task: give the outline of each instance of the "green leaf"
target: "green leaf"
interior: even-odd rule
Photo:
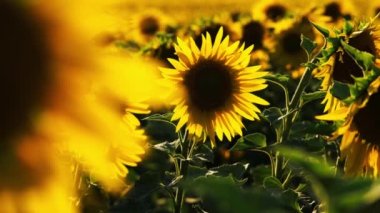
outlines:
[[[167,141],[153,145],[152,148],[162,151],[168,154],[175,154],[175,151],[178,147],[180,143],[180,140],[178,139],[171,142]]]
[[[224,177],[231,176],[235,178],[237,180],[241,179],[246,171],[249,165],[250,164],[245,164],[238,162],[239,163],[229,164],[224,164],[218,167],[216,167],[212,168],[207,171],[206,176],[212,175],[215,176],[219,176]]]
[[[213,163],[214,159],[214,155],[213,150],[209,148],[206,144],[201,144],[197,150],[196,154],[193,155],[191,161],[194,163],[210,162]]]
[[[285,191],[281,194],[281,200],[286,204],[291,206],[293,211],[294,209],[295,211],[300,213],[304,212],[302,211],[298,202],[298,194],[294,191],[290,189],[289,189]]]
[[[171,118],[173,114],[172,112],[168,112],[170,113],[160,114],[154,114],[144,118],[141,120],[146,120],[161,121],[167,121],[171,122]]]
[[[351,93],[350,92],[350,88],[347,84],[339,82],[340,81],[334,81],[334,82],[331,89],[330,90],[331,94],[335,97],[341,100],[343,100],[349,97],[350,97]]]
[[[206,176],[198,179],[187,187],[187,191],[189,191],[193,194],[200,196],[204,204],[206,204],[203,209],[208,212],[228,213],[233,212],[283,212],[281,200],[276,199],[267,192],[254,190],[251,191],[243,189],[238,183],[236,183],[232,177],[228,177]]]
[[[263,184],[263,183],[265,179],[266,178],[272,175],[272,170],[270,166],[266,165],[260,165],[253,168],[252,169],[252,177],[255,183],[259,184]]]
[[[374,66],[372,70],[368,71],[365,76],[361,77],[353,77],[354,79],[354,84],[352,85],[350,85],[350,90],[351,96],[345,100],[343,101],[348,104],[349,104],[355,101],[356,101],[357,98],[362,96],[363,93],[365,93],[370,84],[380,76],[380,69],[375,66]]]
[[[289,81],[290,80],[289,75],[284,75],[276,73],[277,74],[272,74],[265,76],[265,79],[267,79],[277,83],[278,84],[279,84],[286,88]]]
[[[266,178],[265,177],[263,184],[265,188],[270,189],[282,189],[282,183],[276,178],[271,176]]]
[[[335,175],[334,170],[331,166],[332,165],[327,164],[322,158],[317,155],[312,154],[293,147],[287,147],[283,146],[278,148],[281,154],[288,158],[290,163],[301,168],[305,171],[312,175],[313,175],[319,178],[330,178],[334,176]]]
[[[290,134],[290,138],[304,138],[305,136],[312,135],[331,135],[336,129],[335,123],[331,123],[323,121],[312,121],[314,122],[308,121],[300,121],[293,124],[291,130]]]
[[[341,41],[341,45],[342,45],[344,49],[359,66],[365,71],[371,70],[374,65],[375,57],[371,54],[367,52],[363,51],[361,51],[351,46],[345,42],[343,41]]]
[[[324,91],[317,91],[315,92],[307,93],[303,93],[301,98],[302,98],[304,104],[315,100],[324,98],[326,94],[326,92]]]
[[[371,189],[371,187],[374,185],[371,179],[357,178],[354,179],[350,178],[337,177],[335,178],[325,179],[319,180],[320,184],[319,186],[324,191],[322,195],[319,195],[322,200],[327,204],[327,208],[328,212],[338,213],[341,212],[347,212],[351,213],[360,212],[360,207],[362,208],[370,203],[369,197],[367,196]]]
[[[321,54],[322,52],[322,56],[319,58],[320,64],[326,63],[332,55],[336,53],[338,50],[340,46],[340,39],[338,38],[333,37],[330,37],[326,38],[326,45],[324,49],[322,49]]]
[[[307,54],[308,58],[308,62],[309,60],[310,62],[311,54],[315,48],[316,48],[317,44],[309,38],[305,36],[302,33],[301,36],[301,44],[300,44],[303,49],[304,49]]]
[[[328,36],[329,38],[330,31],[325,28],[321,27],[321,26],[316,24],[312,22],[311,23],[323,36],[327,38]]]
[[[207,171],[208,171],[206,167],[196,166],[193,165],[189,165],[187,173],[187,179],[190,180],[195,180],[195,179],[206,175]]]
[[[266,136],[260,133],[253,133],[244,136],[238,139],[234,146],[229,150],[234,151],[241,151],[258,148],[263,148],[267,146],[266,140]]]
[[[350,35],[351,34],[353,30],[353,25],[349,22],[351,21],[345,20],[344,21],[343,31],[346,35]]]
[[[307,138],[305,137],[291,140],[288,142],[289,146],[294,146],[295,148],[302,149],[308,152],[314,153],[318,153],[322,154],[325,148],[326,142],[323,138],[317,135],[315,135],[315,136]]]
[[[284,131],[284,119],[281,118],[285,117],[280,108],[274,107],[270,107],[272,108],[265,109],[262,114],[263,114],[266,120],[270,123],[271,127],[275,130],[276,134],[277,141],[280,141],[280,137],[282,136],[282,132]]]
[[[229,164],[224,164],[218,167],[215,167],[208,169],[204,167],[189,165],[187,178],[191,179],[195,179],[206,176],[208,176],[229,177],[229,176],[233,177],[235,181],[241,180],[249,165],[250,164],[245,164],[238,162],[239,163]]]

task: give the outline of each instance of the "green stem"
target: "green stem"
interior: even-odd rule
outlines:
[[[288,138],[291,127],[295,118],[295,115],[297,115],[297,113],[295,113],[295,109],[297,109],[300,103],[301,98],[302,94],[308,85],[312,77],[312,72],[314,68],[315,67],[310,67],[307,67],[300,80],[289,104],[289,109],[290,109],[289,113],[291,113],[290,115],[286,117],[284,132],[282,138],[281,142],[285,141]],[[314,64],[318,61],[315,57],[311,62],[311,64]]]
[[[287,89],[288,88],[286,88],[281,84],[277,82],[270,79],[267,79],[265,80],[276,85],[280,87],[282,87],[280,88],[284,91],[285,101],[286,113],[289,113],[289,93]]]
[[[288,184],[291,179],[292,171],[290,170],[287,175],[287,176],[282,184],[283,188],[286,188]]]
[[[186,158],[183,160],[180,159],[180,165],[179,163],[180,170],[179,175],[182,176],[182,180],[183,182],[186,178],[189,164],[189,159],[191,152],[193,148],[191,148],[191,151],[189,150],[190,146],[190,141],[186,139],[186,133],[185,133],[182,138],[181,141],[182,147],[182,151],[181,149],[182,155]],[[182,186],[179,185],[176,192],[175,201],[175,213],[180,213],[183,205],[185,194],[185,192]]]
[[[281,138],[280,139],[280,143],[283,143],[288,139],[291,128],[295,119],[298,114],[296,109],[299,107],[302,95],[304,91],[308,85],[312,77],[312,72],[314,68],[312,65],[306,68],[300,80],[294,93],[287,109],[287,110],[289,114],[288,115],[284,117],[285,121],[284,130]],[[280,179],[282,178],[284,159],[280,156],[278,152],[276,152],[276,171],[275,176]],[[317,61],[317,57],[311,61],[311,64],[315,64]]]

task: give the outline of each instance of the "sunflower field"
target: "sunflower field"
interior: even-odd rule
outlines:
[[[253,212],[352,213],[380,212],[380,131],[380,73],[380,0],[311,0],[307,1],[267,0],[184,0],[180,1],[168,0],[0,0],[0,213],[193,213],[249,213]]]

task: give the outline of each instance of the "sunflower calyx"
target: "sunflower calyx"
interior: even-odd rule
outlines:
[[[334,83],[330,91],[332,95],[347,104],[350,104],[354,102],[364,94],[367,90],[371,83],[375,81],[380,75],[380,68],[376,67],[373,67],[373,70],[368,71],[367,74],[363,77],[357,77],[351,76],[354,80],[354,84],[346,84],[338,81],[334,81]]]
[[[351,96],[350,87],[348,84],[342,83],[338,81],[334,81],[334,85],[333,83],[331,90],[330,88],[330,93],[335,97],[343,101]]]
[[[313,51],[317,46],[317,43],[313,41],[309,38],[306,36],[302,34],[301,35],[301,44],[300,44],[303,49],[304,49],[306,53],[308,58],[308,62],[310,61],[311,57],[311,55]]]
[[[313,26],[315,28],[326,38],[328,38],[330,34],[329,30],[325,28],[324,28],[321,26],[315,23],[311,22],[310,22]]]
[[[340,39],[338,38],[332,37],[328,37],[330,38],[326,38],[326,42],[325,46],[321,51],[321,56],[318,57],[319,62],[322,64],[327,62],[331,56],[335,54],[338,50],[340,46]]]
[[[374,65],[375,58],[376,57],[371,54],[365,51],[361,51],[351,46],[345,42],[341,40],[341,44],[343,48],[360,67],[365,71],[371,70]]]
[[[353,32],[354,28],[350,21],[345,20],[344,23],[343,30],[344,34],[349,35]]]

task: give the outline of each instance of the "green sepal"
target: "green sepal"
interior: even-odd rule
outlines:
[[[308,57],[308,61],[310,61],[311,55],[313,51],[317,46],[316,42],[312,41],[311,39],[307,37],[302,34],[301,35],[301,44],[300,44],[301,46],[305,51]]]
[[[342,40],[341,39],[341,44],[343,48],[351,57],[362,69],[366,71],[371,70],[374,65],[375,57],[371,54],[367,52],[363,51],[361,51],[351,46]]]
[[[330,33],[328,29],[324,28],[323,27],[312,22],[310,22],[314,27],[315,28],[326,38],[329,37]]]

